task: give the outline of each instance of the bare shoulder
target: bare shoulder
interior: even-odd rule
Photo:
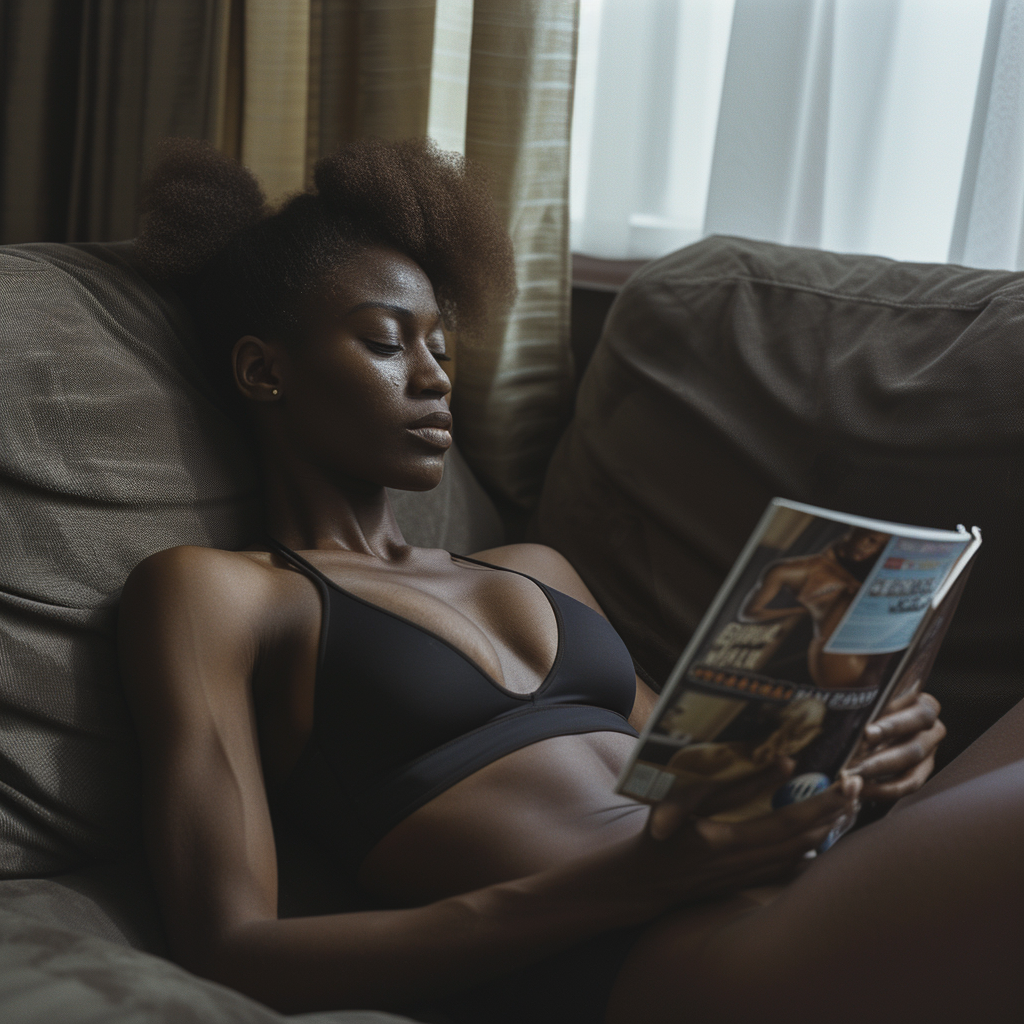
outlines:
[[[153,589],[203,588],[230,585],[253,571],[257,566],[253,559],[244,553],[204,547],[186,545],[166,549],[148,556],[133,569],[126,582],[124,590],[128,595]]]
[[[169,675],[198,680],[205,674],[196,665],[219,674],[227,661],[250,668],[268,612],[274,605],[275,574],[250,554],[184,545],[147,556],[131,573],[122,591],[118,619],[118,635],[124,682],[131,689]]]
[[[553,548],[541,544],[524,543],[501,546],[480,552],[473,556],[481,560],[525,573],[589,606],[603,615],[602,609],[573,566],[565,557]]]
[[[241,552],[194,546],[179,546],[152,554],[138,564],[128,577],[121,595],[121,612],[150,609],[164,613],[182,603],[199,612],[206,608],[215,612],[218,620],[230,619],[232,611],[249,612],[269,599],[273,590],[291,578],[292,574],[273,572],[270,557],[251,552]]]

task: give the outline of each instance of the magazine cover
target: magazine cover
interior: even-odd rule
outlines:
[[[920,529],[854,517],[775,498],[673,672],[619,784],[619,793],[650,802],[662,799],[672,787],[700,781],[733,782],[755,773],[785,755],[796,763],[790,780],[780,788],[772,787],[742,807],[715,817],[736,820],[762,814],[826,788],[854,753],[864,728],[884,704],[909,703],[924,683],[963,587],[969,565],[981,541],[979,532]]]

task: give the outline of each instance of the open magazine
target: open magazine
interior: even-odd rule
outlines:
[[[754,774],[782,756],[792,757],[796,768],[784,786],[771,786],[741,807],[715,818],[740,821],[810,796],[828,786],[856,752],[866,725],[884,709],[908,704],[925,683],[981,542],[980,530],[941,531],[866,519],[774,498],[673,671],[619,781],[618,792],[649,803],[663,799],[673,787],[699,782],[733,782]]]

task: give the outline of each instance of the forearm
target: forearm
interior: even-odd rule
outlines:
[[[421,907],[282,920],[251,920],[227,931],[196,970],[286,1012],[352,1007],[400,1010],[514,969],[582,939],[653,916],[661,908],[648,899],[639,899],[632,884],[614,884],[623,875],[614,869],[615,851],[602,851],[601,855],[512,882],[504,883]]]

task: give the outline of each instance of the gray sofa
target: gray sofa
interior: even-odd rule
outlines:
[[[129,570],[150,552],[185,543],[238,548],[256,537],[255,470],[248,447],[209,391],[190,326],[173,298],[151,287],[132,267],[127,246],[34,244],[0,249],[0,344],[4,368],[0,399],[0,1019],[9,1024],[146,1020],[268,1022],[285,1018],[226,988],[198,979],[163,959],[165,944],[140,852],[138,763],[135,737],[116,676],[114,639],[117,595]],[[501,542],[502,529],[495,510],[456,452],[440,488],[427,494],[394,496],[400,522],[412,542],[469,551]],[[344,906],[345,897],[328,865],[299,857],[300,846],[282,833],[282,913]],[[400,1019],[376,1013],[333,1013],[295,1019],[357,1023]]]

